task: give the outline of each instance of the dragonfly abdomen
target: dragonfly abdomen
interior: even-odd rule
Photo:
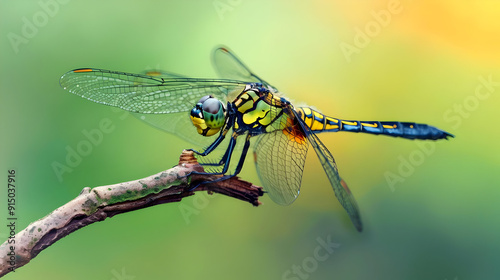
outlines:
[[[324,132],[334,132],[342,130],[341,120],[339,119],[326,116],[319,112],[307,107],[302,107],[300,108],[296,108],[297,113],[309,128],[317,133]]]
[[[444,139],[455,136],[442,130],[430,125],[410,122],[372,121],[363,121],[343,120],[326,116],[310,108],[302,107],[304,108],[298,108],[297,111],[303,120],[311,129],[317,133],[326,132],[335,132],[340,131],[359,132],[373,134],[379,134],[410,139],[427,139],[431,140]]]

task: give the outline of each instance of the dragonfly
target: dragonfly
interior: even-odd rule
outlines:
[[[351,190],[340,176],[333,156],[317,135],[318,133],[343,131],[385,135],[410,139],[432,140],[447,139],[453,135],[433,126],[414,122],[345,120],[324,115],[317,110],[309,107],[296,107],[275,87],[255,74],[228,47],[220,46],[213,51],[212,61],[219,78],[194,78],[163,71],[148,71],[142,74],[136,74],[92,68],[81,68],[69,71],[60,78],[60,84],[65,90],[94,102],[117,107],[132,112],[135,116],[152,125],[205,148],[201,151],[191,150],[200,157],[209,159],[211,154],[216,154],[215,158],[205,161],[201,164],[214,168],[212,172],[205,173],[223,175],[216,180],[223,180],[239,174],[252,143],[256,170],[265,190],[273,201],[282,205],[288,205],[295,201],[299,194],[307,152],[310,145],[317,155],[338,200],[347,213],[356,229],[361,232],[363,228],[359,208]]]

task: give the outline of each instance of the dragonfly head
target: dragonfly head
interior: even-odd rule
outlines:
[[[193,124],[196,127],[199,134],[205,136],[211,136],[217,133],[224,126],[226,117],[225,113],[225,109],[222,102],[210,95],[208,95],[201,98],[194,107],[191,111],[190,117]]]

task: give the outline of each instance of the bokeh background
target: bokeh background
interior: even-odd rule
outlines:
[[[499,255],[500,211],[498,127],[500,98],[500,4],[496,1],[259,1],[235,0],[180,1],[0,1],[1,171],[4,175],[0,204],[0,224],[6,224],[6,169],[17,169],[18,231],[75,197],[83,187],[106,185],[145,177],[174,166],[182,149],[191,147],[176,137],[158,130],[122,112],[75,97],[58,86],[59,77],[68,70],[89,66],[136,73],[155,67],[195,77],[215,77],[208,58],[215,45],[226,44],[258,74],[281,90],[291,101],[310,104],[327,114],[344,119],[412,121],[431,124],[457,135],[453,140],[427,143],[372,135],[341,133],[320,136],[337,160],[339,170],[357,198],[366,231],[358,234],[339,204],[312,150],[307,160],[300,197],[289,207],[278,206],[265,196],[262,206],[257,207],[222,196],[198,194],[183,201],[124,214],[82,229],[62,239],[5,279],[298,279],[499,279]],[[58,177],[53,168],[54,162],[65,164],[68,151],[87,139],[83,132],[95,129],[107,118],[114,127],[74,168]],[[240,177],[259,184],[250,156]],[[332,242],[334,250],[317,249],[324,242]],[[0,229],[2,242],[8,237],[4,225]],[[320,250],[321,260],[314,253]]]

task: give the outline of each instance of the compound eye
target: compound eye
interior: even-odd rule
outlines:
[[[203,97],[196,103],[200,103],[202,104],[207,100],[213,98],[213,96],[209,95],[207,95]]]
[[[221,108],[221,104],[217,99],[213,98],[209,98],[204,101],[202,107],[203,111],[213,114],[217,114]]]

